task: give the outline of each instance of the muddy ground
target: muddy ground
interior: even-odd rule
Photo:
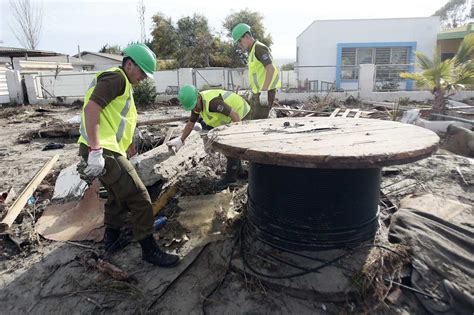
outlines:
[[[76,138],[42,139],[36,138],[26,143],[17,143],[23,134],[41,127],[70,119],[80,113],[80,107],[42,106],[42,108],[27,106],[0,108],[0,192],[14,190],[18,193],[53,155],[60,154],[60,159],[43,182],[41,193],[37,190],[31,203],[27,205],[12,227],[10,235],[2,235],[0,239],[0,293],[1,313],[105,313],[158,313],[314,313],[426,313],[412,293],[404,290],[399,298],[391,298],[390,292],[381,296],[377,291],[386,287],[379,284],[360,289],[354,297],[348,298],[342,294],[338,297],[322,299],[316,295],[292,291],[247,274],[231,263],[231,259],[239,259],[238,240],[240,221],[220,222],[220,235],[191,246],[184,235],[189,232],[175,219],[181,210],[173,199],[161,212],[169,218],[168,224],[155,235],[162,246],[181,255],[183,259],[177,268],[169,269],[158,268],[141,261],[139,244],[133,243],[122,251],[111,256],[105,256],[101,245],[88,242],[74,243],[55,242],[44,239],[35,232],[34,225],[49,201],[58,171],[78,160]],[[384,174],[382,187],[398,187],[392,190],[388,188],[383,192],[396,206],[402,198],[413,193],[431,192],[436,195],[456,200],[470,205],[474,205],[474,160],[440,150],[433,157],[414,163],[391,168]],[[225,157],[212,152],[178,181],[178,195],[183,196],[214,193],[213,182],[221,176],[225,166]],[[84,257],[92,253],[99,255],[133,276],[133,281],[119,281],[84,264]],[[152,119],[178,114],[180,110],[174,107],[142,108],[141,119]],[[235,209],[239,212],[245,211],[245,181],[241,181],[233,188]],[[66,144],[62,149],[41,151],[50,142]],[[472,221],[472,207],[470,212],[460,214],[461,221]],[[157,138],[165,136],[161,127],[153,130]],[[160,187],[151,187],[151,192],[155,197]],[[0,217],[4,216],[6,209],[0,208]]]

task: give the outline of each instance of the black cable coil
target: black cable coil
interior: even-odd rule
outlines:
[[[351,244],[356,244],[374,237],[378,227],[378,209],[380,182],[380,169],[316,169],[285,167],[254,163],[251,163],[250,168],[248,195],[248,208],[247,217],[249,231],[269,243],[292,250],[323,250],[346,247]]]

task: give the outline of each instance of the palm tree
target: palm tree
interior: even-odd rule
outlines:
[[[400,73],[401,78],[411,79],[415,81],[418,87],[428,87],[434,95],[433,111],[439,113],[444,113],[448,97],[455,94],[459,89],[464,89],[466,85],[474,85],[474,62],[472,58],[474,51],[474,34],[469,34],[461,44],[456,54],[453,58],[442,61],[438,48],[436,49],[432,60],[424,54],[420,52],[416,52],[417,65],[421,71],[416,73]]]

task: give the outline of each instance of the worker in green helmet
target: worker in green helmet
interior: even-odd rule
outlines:
[[[252,119],[262,119],[267,118],[270,110],[275,100],[276,90],[281,87],[281,82],[279,72],[273,62],[270,50],[266,45],[253,38],[250,26],[244,23],[238,23],[232,30],[232,36],[234,44],[238,45],[240,48],[249,52],[248,59],[248,78],[252,91],[251,106],[252,104]]]
[[[195,86],[191,85],[185,85],[179,91],[178,97],[182,105],[186,111],[191,111],[190,119],[185,126],[182,135],[165,143],[170,147],[177,151],[184,145],[186,139],[189,135],[200,117],[207,126],[213,128],[230,123],[248,119],[251,108],[244,98],[233,92],[220,89],[214,89],[199,92]],[[223,189],[237,180],[237,177],[244,178],[248,175],[243,171],[240,160],[232,157],[227,157],[226,173],[216,184],[216,189]]]
[[[138,240],[142,248],[142,255],[144,260],[158,266],[171,266],[177,264],[179,257],[161,251],[156,242],[153,235],[154,230],[153,226],[154,220],[151,200],[146,188],[128,158],[136,153],[132,141],[137,122],[137,112],[134,101],[132,86],[147,78],[152,78],[156,67],[156,56],[147,46],[140,44],[134,44],[127,47],[123,52],[124,56],[121,67],[114,67],[96,74],[85,96],[80,127],[80,145],[79,154],[87,164],[82,173],[90,179],[98,178],[106,189],[108,194],[108,199],[105,205],[104,223],[105,227],[104,244],[106,252],[114,252],[128,245],[130,241],[121,232],[128,210],[131,214],[131,223],[134,237]]]

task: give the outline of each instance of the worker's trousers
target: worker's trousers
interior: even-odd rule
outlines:
[[[100,177],[99,179],[107,191],[108,197],[105,207],[104,223],[107,228],[120,229],[124,224],[127,217],[128,211],[130,211],[132,228],[135,239],[142,240],[153,233],[153,213],[151,200],[147,190],[130,161],[125,157],[117,153],[104,149],[103,154],[105,161],[105,167],[106,171],[105,175]],[[89,151],[86,145],[80,144],[79,155],[87,162]]]
[[[250,102],[251,108],[250,116],[252,116],[249,118],[253,120],[258,119],[263,119],[267,118],[275,100],[276,94],[276,89],[273,89],[268,91],[268,103],[263,105],[261,104],[260,99],[260,93],[258,93],[252,94]]]

